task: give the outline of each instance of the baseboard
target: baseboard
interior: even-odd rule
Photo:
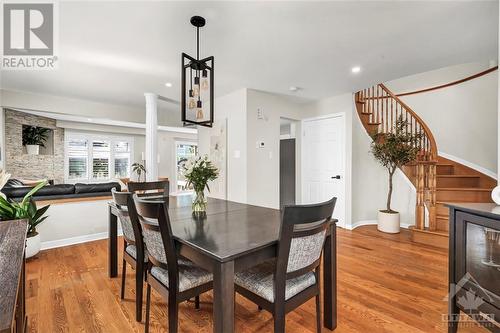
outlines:
[[[496,173],[492,171],[480,166],[468,161],[452,155],[440,151],[439,150],[438,155],[458,163],[475,170],[488,176],[496,180],[497,180],[498,177]]]
[[[358,227],[362,226],[371,225],[377,225],[377,220],[361,220],[350,225],[345,227],[345,228],[349,230],[353,230]],[[400,223],[400,227],[406,229],[407,229],[414,224],[403,223]]]
[[[60,240],[46,241],[41,243],[41,250],[45,250],[50,249],[83,243],[108,238],[108,232],[102,232],[100,233],[92,234],[61,239]],[[122,234],[119,229],[118,236]]]

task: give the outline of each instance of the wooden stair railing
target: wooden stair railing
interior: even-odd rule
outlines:
[[[437,229],[436,216],[436,169],[438,153],[437,146],[433,134],[421,118],[407,105],[401,100],[383,84],[378,84],[369,88],[359,91],[355,95],[355,102],[357,111],[363,125],[370,136],[375,134],[394,133],[396,121],[400,117],[409,124],[406,129],[407,133],[418,134],[421,139],[415,144],[419,151],[416,161],[410,166],[414,173],[416,192],[416,214],[415,229],[425,230],[425,206],[427,206],[429,213],[428,230],[433,231]]]

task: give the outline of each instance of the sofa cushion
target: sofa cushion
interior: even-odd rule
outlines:
[[[111,192],[112,188],[116,188],[117,191],[121,191],[121,187],[119,183],[115,182],[111,182],[107,183],[101,183],[87,184],[79,183],[75,184],[75,194],[90,193],[94,193]]]
[[[60,184],[58,185],[48,185],[41,188],[35,194],[34,198],[41,196],[55,196],[55,195],[59,196],[63,195],[74,194],[74,186],[70,184]],[[9,198],[21,198],[25,196],[33,187],[27,186],[22,187],[4,187],[1,191]]]

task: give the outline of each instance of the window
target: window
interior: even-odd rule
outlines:
[[[89,134],[66,132],[66,139],[65,163],[66,167],[66,181],[71,182],[81,181],[92,182],[108,181],[112,179],[130,177],[131,159],[133,140],[132,138],[123,137],[105,136]]]
[[[198,151],[197,143],[187,142],[176,142],[176,187],[178,192],[187,191],[192,191],[192,186],[188,188],[186,185],[186,181],[182,173],[184,168],[185,163],[191,158],[197,155]]]

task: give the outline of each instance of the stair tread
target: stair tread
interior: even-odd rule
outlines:
[[[477,187],[472,188],[462,187],[456,187],[448,188],[450,187],[446,187],[444,188],[436,188],[436,190],[440,191],[474,191],[487,192],[492,190],[492,188],[481,188]]]
[[[449,216],[447,215],[436,214],[436,218],[441,219],[449,219]]]
[[[366,115],[370,115],[374,113],[372,112],[361,112],[361,114]]]
[[[379,125],[382,123],[380,122],[368,122],[368,125]]]
[[[476,175],[457,174],[452,174],[454,175],[435,175],[439,178],[480,178],[480,176]]]

